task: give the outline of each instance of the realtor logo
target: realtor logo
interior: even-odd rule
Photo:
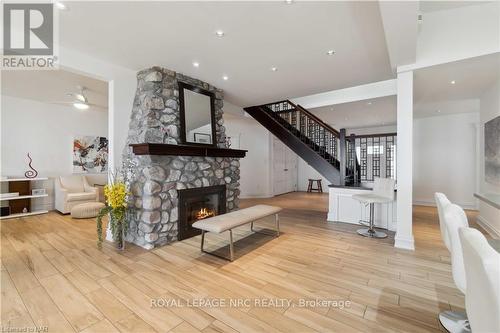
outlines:
[[[55,31],[54,8],[52,3],[3,3],[3,48],[2,69],[53,69],[55,60],[57,59],[54,55],[54,41]]]

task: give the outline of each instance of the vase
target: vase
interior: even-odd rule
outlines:
[[[117,236],[117,239],[115,240],[117,249],[121,251],[125,250],[125,235],[123,225],[123,221],[119,224],[120,226]]]

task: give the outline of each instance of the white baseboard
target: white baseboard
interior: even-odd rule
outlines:
[[[435,201],[428,201],[414,200],[413,203],[413,205],[423,206],[436,207]],[[477,210],[478,208],[476,204],[474,203],[457,203],[453,202],[462,208],[468,210]]]
[[[496,239],[500,239],[500,234],[492,225],[488,220],[481,216],[477,216],[477,218],[476,220],[479,226],[480,226],[494,238]]]
[[[415,249],[414,243],[414,239],[413,237],[409,238],[398,237],[398,236],[396,233],[394,247],[407,250],[411,250],[414,251]]]
[[[270,198],[274,197],[273,195],[265,194],[256,195],[248,194],[240,194],[239,198],[242,199],[249,199],[266,198]]]

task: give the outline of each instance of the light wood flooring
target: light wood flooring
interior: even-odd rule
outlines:
[[[441,242],[436,210],[428,207],[414,207],[414,231],[417,248],[415,252],[394,249],[392,239],[380,240],[366,239],[355,234],[356,225],[326,223],[327,194],[292,193],[271,199],[242,200],[242,207],[262,202],[279,205],[285,208],[281,215],[282,235],[278,238],[250,233],[248,226],[237,229],[236,260],[232,263],[204,254],[200,254],[198,237],[149,251],[130,245],[122,252],[115,250],[112,244],[106,243],[101,251],[96,248],[94,220],[77,220],[55,213],[1,222],[1,328],[48,327],[49,332],[329,332],[435,332],[440,330],[437,315],[441,310],[463,308],[463,297],[453,284],[448,253]],[[201,299],[252,300],[249,307],[186,306]],[[350,307],[298,307],[301,299],[350,301]],[[293,306],[264,307],[255,302],[285,299],[295,302]],[[207,234],[208,250],[227,245],[225,238]],[[160,300],[174,300],[185,305],[181,307],[166,306],[152,307],[152,301],[160,305]],[[271,217],[256,225],[272,227]],[[475,220],[475,212],[469,212],[469,221]]]

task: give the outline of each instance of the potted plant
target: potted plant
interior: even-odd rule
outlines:
[[[102,219],[105,215],[109,215],[109,228],[111,231],[113,240],[116,244],[118,249],[123,250],[125,246],[125,237],[127,230],[127,224],[125,220],[125,217],[127,209],[127,198],[128,192],[125,183],[117,180],[113,177],[112,181],[104,187],[104,193],[106,201],[106,206],[102,208],[97,216],[97,232],[98,240],[97,242],[99,249],[102,245],[103,238],[102,231]]]

